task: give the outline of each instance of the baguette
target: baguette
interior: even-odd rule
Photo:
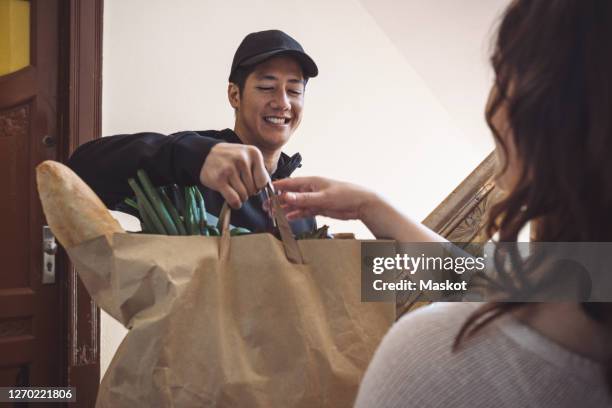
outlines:
[[[100,199],[83,180],[78,177],[70,168],[58,162],[48,160],[41,163],[36,167],[37,186],[44,213],[46,217],[48,224],[56,237],[65,248],[71,248],[91,239],[104,235],[109,236],[115,233],[125,232],[113,217]]]

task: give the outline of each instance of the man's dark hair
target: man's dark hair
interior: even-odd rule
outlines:
[[[231,78],[230,77],[230,82],[235,84],[239,89],[240,96],[242,96],[243,91],[246,81],[247,77],[253,72],[257,64],[254,65],[237,67],[234,72]]]
[[[258,64],[247,66],[240,66],[235,70],[230,79],[229,82],[233,83],[238,86],[239,90],[240,96],[242,96],[243,91],[246,81],[248,77],[255,69]],[[304,79],[304,86],[308,82],[308,78],[306,76]]]

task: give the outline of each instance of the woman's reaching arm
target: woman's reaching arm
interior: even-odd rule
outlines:
[[[317,177],[303,177],[274,181],[275,188],[281,192],[280,199],[289,219],[294,219],[310,216],[321,215],[343,220],[357,219],[362,221],[375,237],[392,239],[403,242],[445,242],[445,239],[423,225],[405,216],[375,193],[362,187],[353,184]]]

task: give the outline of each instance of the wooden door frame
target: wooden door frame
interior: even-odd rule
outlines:
[[[102,56],[103,0],[63,0],[60,20],[60,51],[59,60],[60,68],[58,104],[60,117],[59,121],[58,160],[66,162],[71,153],[80,145],[101,136]],[[100,379],[100,312],[77,275],[65,252],[61,250],[58,262],[58,275],[62,284],[62,300],[65,353],[63,370],[64,376],[63,383],[77,388],[77,407],[90,407],[94,406]]]

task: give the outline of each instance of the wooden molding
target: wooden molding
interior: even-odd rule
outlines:
[[[80,145],[101,136],[102,46],[103,0],[64,0],[64,8],[63,19],[65,28],[62,37],[61,61],[67,61],[63,74],[62,96],[65,115],[61,119],[62,138],[60,156],[62,161],[66,161],[72,152]],[[65,383],[78,389],[76,407],[94,407],[100,379],[100,311],[89,295],[64,251],[61,251],[62,272],[66,274],[64,309],[67,315],[66,340],[67,345]]]
[[[453,242],[469,243],[482,239],[489,239],[482,235],[488,209],[499,195],[499,191],[495,187],[494,175],[496,163],[496,157],[493,151],[481,162],[478,167],[459,184],[441,204],[440,204],[423,220],[423,224]]]
[[[423,220],[423,224],[450,241],[464,246],[470,243],[487,241],[491,238],[486,234],[485,227],[489,209],[499,198],[501,194],[494,181],[496,162],[496,154],[492,151],[474,170]],[[398,318],[407,312],[431,302],[418,302],[419,295],[397,299],[397,314]]]

